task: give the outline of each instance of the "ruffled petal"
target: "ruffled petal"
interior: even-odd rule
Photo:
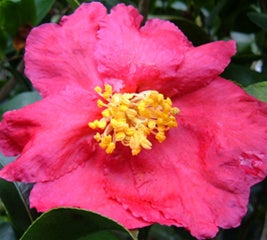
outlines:
[[[20,154],[19,158],[0,171],[0,177],[13,181],[36,182],[50,180],[59,177],[75,168],[80,164],[88,160],[94,149],[95,144],[97,144],[93,138],[93,134],[88,126],[88,122],[93,120],[99,117],[99,110],[96,106],[96,102],[97,96],[89,93],[81,88],[68,88],[63,92],[46,98],[36,103],[21,109],[8,112],[4,115],[3,120],[0,124],[0,145],[4,154],[9,155],[15,155]]]
[[[164,79],[175,76],[176,70],[183,59],[185,50],[190,49],[192,45],[178,28],[172,23],[158,19],[148,20],[145,26],[140,28],[140,24],[142,19],[137,10],[131,6],[127,6],[120,4],[111,10],[111,13],[101,22],[98,34],[99,39],[95,55],[98,63],[98,70],[107,81],[122,81],[122,87],[126,91],[134,91],[145,81],[147,85],[153,86],[153,80]]]
[[[106,14],[106,9],[102,4],[94,2],[89,4],[82,4],[72,15],[63,17],[59,25],[51,23],[42,25],[33,29],[27,38],[25,58],[25,72],[33,84],[36,89],[38,89],[43,96],[56,93],[68,85],[79,85],[84,88],[89,89],[100,83],[96,69],[96,65],[93,56],[93,52],[96,45],[96,33],[99,27],[99,22],[103,19]]]
[[[231,57],[235,54],[236,50],[236,46],[235,41],[231,40],[226,42],[222,41],[218,41],[206,44],[201,46],[188,49],[185,53],[183,61],[180,65],[176,70],[175,77],[163,80],[161,79],[152,82],[153,88],[163,93],[167,96],[173,96],[175,95],[180,96],[194,91],[208,84],[220,74],[224,71],[225,68],[230,62]],[[143,82],[138,90],[142,91],[150,88],[151,83]]]
[[[152,150],[143,150],[137,157],[132,157],[129,150],[124,147],[116,150],[105,165],[105,178],[106,190],[110,196],[120,202],[125,209],[131,211],[133,215],[144,219],[145,221],[171,225],[182,226],[190,230],[192,235],[200,239],[215,237],[219,227],[226,228],[238,226],[247,209],[250,186],[262,180],[267,175],[267,151],[266,147],[267,141],[267,105],[249,96],[241,89],[228,81],[218,78],[208,86],[178,99],[174,100],[174,104],[181,109],[181,113],[178,117],[179,127],[169,131],[166,140],[161,144],[154,141]]]
[[[93,155],[84,165],[80,166],[74,171],[69,174],[67,174],[60,178],[51,182],[39,183],[35,184],[30,196],[30,201],[31,207],[35,207],[38,211],[42,212],[57,207],[76,207],[98,212],[99,213],[118,221],[123,224],[132,228],[136,228],[152,224],[130,215],[132,214],[123,208],[121,206],[116,200],[109,198],[104,189],[103,178],[104,169],[103,168],[103,160],[106,154],[102,150],[99,152]]]
[[[227,163],[229,158],[236,162],[241,169],[245,173],[246,183],[250,186],[260,181],[266,176],[267,170],[266,166],[267,150],[266,146],[267,140],[267,104],[260,101],[248,95],[240,88],[231,82],[218,77],[217,79],[208,86],[184,97],[176,100],[176,104],[181,106],[180,108],[183,113],[183,108],[189,110],[184,112],[181,116],[180,122],[186,121],[186,125],[191,123],[192,129],[195,125],[200,129],[205,129],[216,141],[217,151],[213,152],[214,156],[221,157],[220,153],[225,153],[218,165],[212,167],[219,169],[221,163]],[[226,174],[225,171],[220,174]],[[215,164],[217,162],[211,162]]]

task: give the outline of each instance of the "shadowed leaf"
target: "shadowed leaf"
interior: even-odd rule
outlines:
[[[110,219],[104,217],[96,213],[84,210],[73,208],[57,208],[43,214],[32,224],[22,237],[21,240],[30,240],[34,239],[43,240],[57,240],[61,239],[68,240],[88,240],[105,239],[118,240],[116,232],[125,234],[129,239],[134,239],[130,232],[121,225]]]

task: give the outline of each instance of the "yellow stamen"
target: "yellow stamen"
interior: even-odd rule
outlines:
[[[99,146],[104,149],[110,155],[116,147],[116,143],[119,142],[125,146],[130,147],[133,155],[139,154],[142,149],[152,149],[152,144],[148,137],[152,133],[159,142],[163,142],[166,138],[165,132],[172,128],[177,127],[175,115],[179,114],[180,110],[176,107],[172,107],[172,102],[170,98],[164,98],[164,96],[156,91],[152,90],[146,91],[139,93],[114,93],[111,85],[105,85],[104,90],[98,86],[94,90],[103,98],[96,101],[99,108],[106,108],[101,112],[103,119],[97,120],[87,123],[91,129],[99,129],[103,131],[102,133],[97,132],[94,137],[97,142],[99,142]]]

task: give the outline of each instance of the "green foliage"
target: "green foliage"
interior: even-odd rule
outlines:
[[[252,22],[253,22],[265,31],[267,31],[267,14],[260,13],[250,12],[252,13],[248,13],[248,16]]]
[[[43,19],[52,7],[55,2],[55,0],[34,0],[36,9],[36,17],[35,22],[34,20],[35,25],[40,24]]]
[[[6,221],[0,219],[0,239],[3,240],[17,240],[17,239],[14,232],[12,227],[10,223]]]
[[[15,231],[17,236],[21,236],[31,223],[33,220],[33,216],[28,206],[28,194],[31,186],[25,184],[21,184],[8,182],[0,178],[0,194],[1,200],[7,212],[9,218]],[[0,160],[0,168],[2,168],[5,164],[2,158]],[[7,225],[4,229],[4,231],[7,231]],[[0,234],[4,234],[1,231]]]
[[[12,99],[7,101],[0,105],[0,115],[9,110],[18,109],[23,107],[29,104],[37,101],[41,99],[41,98],[38,92],[36,91],[32,91],[34,92],[24,92],[17,95],[13,98]]]
[[[91,240],[104,239],[117,240],[119,235],[122,234],[128,238],[134,240],[134,239],[130,232],[122,226],[110,219],[104,217],[96,213],[79,209],[71,208],[58,208],[45,213],[40,216],[29,228],[22,237],[21,240],[30,240],[34,239],[43,240],[56,240],[60,239],[69,240]]]
[[[34,0],[22,0],[18,1],[6,0],[2,0],[0,3],[0,29],[5,32],[13,36],[17,33],[18,28],[25,25],[26,24],[33,25],[35,21],[36,17],[35,5]]]
[[[209,42],[211,41],[211,38],[205,30],[197,25],[193,22],[183,17],[177,17],[174,19],[168,19],[177,25],[188,38],[193,44],[194,46],[198,46]]]
[[[18,41],[19,47],[14,46],[18,50],[20,50],[20,44],[22,47],[25,43],[24,42],[30,28],[39,24],[40,24],[55,2],[55,0],[1,0],[0,3],[0,60],[3,59],[5,53],[9,53],[11,44],[7,44],[15,40]]]
[[[266,80],[266,76],[258,72],[254,71],[247,67],[242,65],[238,65],[233,63],[227,67],[222,75],[225,78],[233,81],[240,84],[240,85],[245,87],[251,84],[258,82],[264,81]]]
[[[7,46],[7,37],[4,32],[5,31],[0,31],[0,59],[2,59],[5,53],[5,50]]]
[[[263,81],[265,82],[261,82],[253,84],[252,84],[245,88],[245,89],[248,93],[265,102],[267,102],[267,81]]]
[[[194,240],[194,239],[189,233],[185,231],[180,228],[180,229],[173,227],[164,226],[157,224],[155,224],[149,229],[147,239],[160,240],[164,239],[165,240]]]

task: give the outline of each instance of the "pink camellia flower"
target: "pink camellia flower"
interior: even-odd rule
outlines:
[[[92,210],[114,219],[130,229],[134,229],[156,223],[185,227],[198,239],[210,238],[216,235],[218,227],[229,228],[238,226],[247,209],[250,186],[264,179],[267,173],[267,105],[248,95],[235,84],[218,76],[229,63],[231,57],[235,52],[235,43],[220,41],[194,47],[174,24],[158,19],[149,20],[141,27],[142,17],[134,7],[118,4],[108,15],[103,4],[93,2],[88,4],[82,4],[72,15],[63,17],[59,25],[51,23],[34,28],[27,39],[25,56],[26,74],[43,97],[40,101],[18,110],[6,112],[0,126],[0,143],[3,153],[9,156],[19,155],[17,159],[1,170],[0,176],[8,181],[35,182],[30,198],[31,206],[42,212],[55,207],[68,206]]]

